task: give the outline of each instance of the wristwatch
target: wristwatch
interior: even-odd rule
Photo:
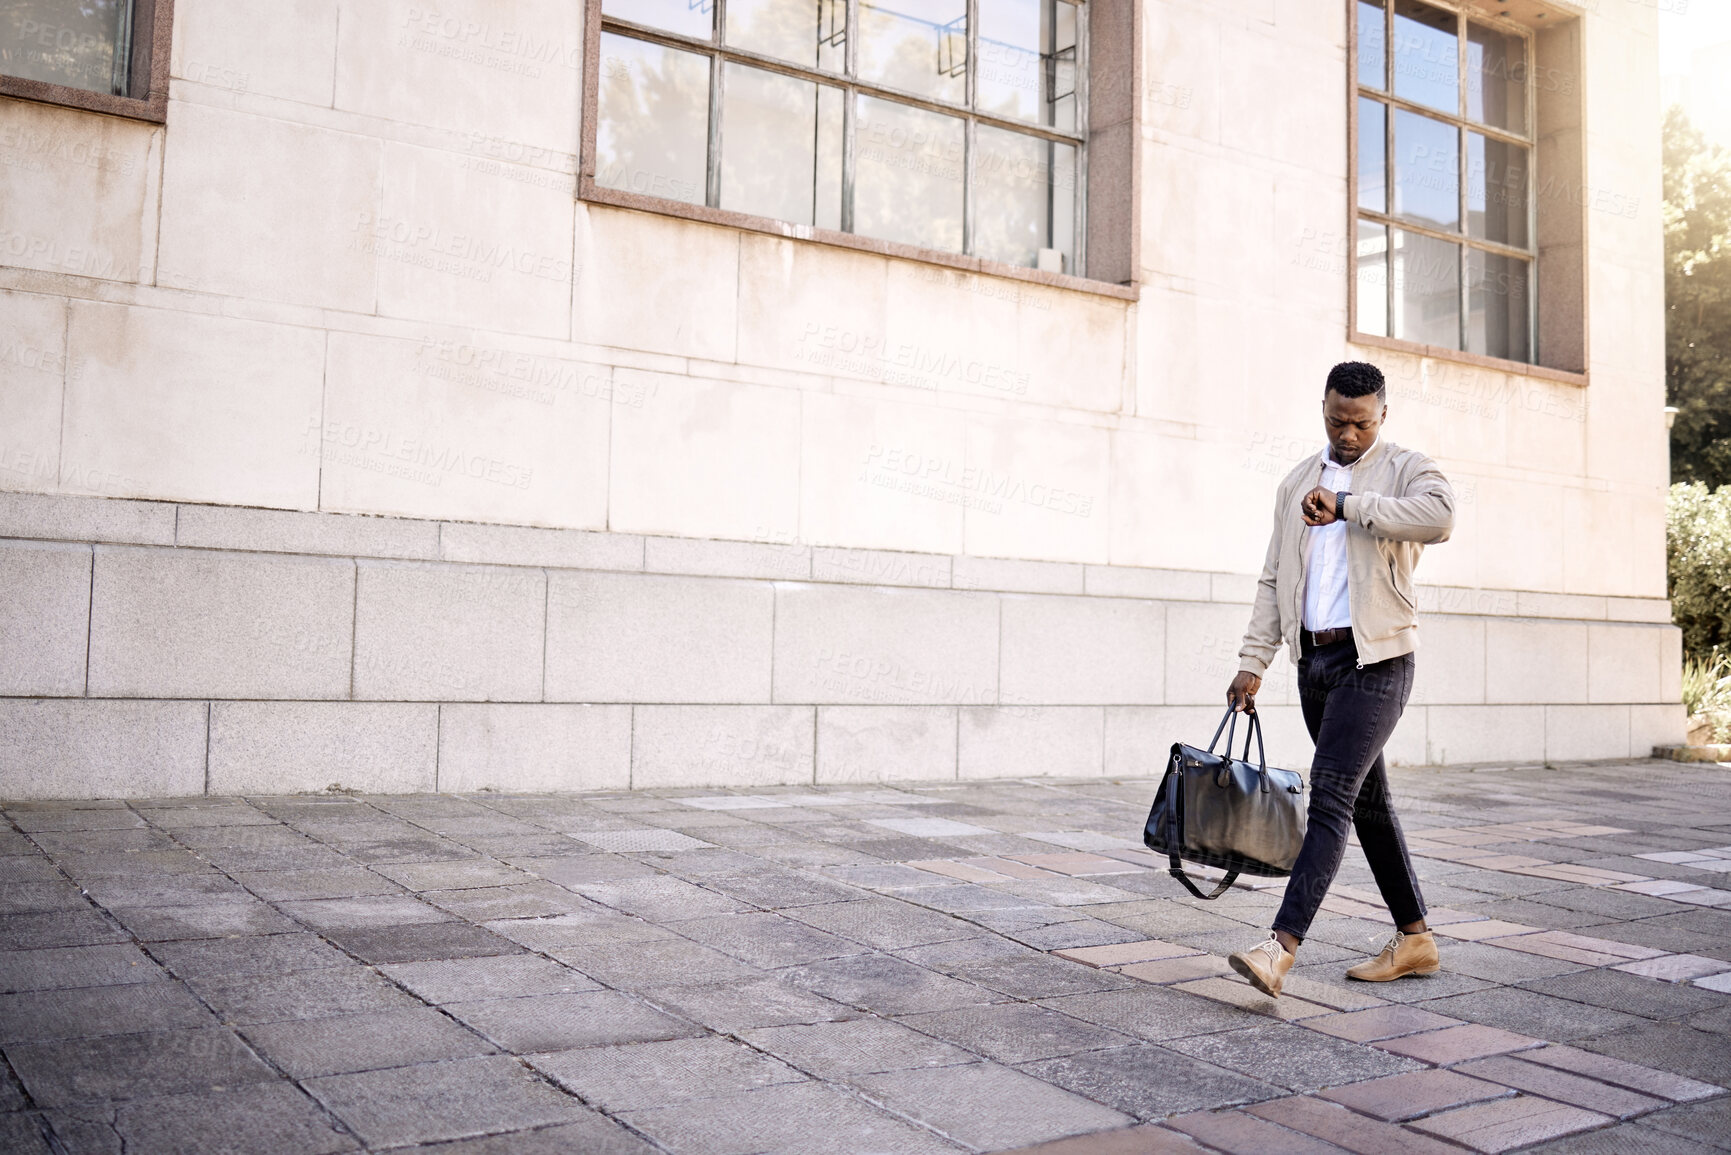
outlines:
[[[1346,499],[1349,495],[1350,491],[1339,491],[1335,494],[1337,503],[1336,508],[1335,515],[1339,520],[1346,521]]]

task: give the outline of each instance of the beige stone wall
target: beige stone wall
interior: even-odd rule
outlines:
[[[865,774],[875,742],[799,668],[759,666],[761,606],[774,597],[776,654],[813,621],[812,647],[853,645],[852,629],[904,638],[917,659],[1047,706],[1038,736],[1059,760],[1126,693],[1142,704],[1214,701],[1229,670],[1189,668],[1172,654],[1240,632],[1275,480],[1320,440],[1316,393],[1329,364],[1356,355],[1383,364],[1392,382],[1390,437],[1434,454],[1456,481],[1462,507],[1456,539],[1426,554],[1420,578],[1507,607],[1479,631],[1439,617],[1430,668],[1458,706],[1538,711],[1450,738],[1409,739],[1407,759],[1541,756],[1553,711],[1611,699],[1669,711],[1669,673],[1599,699],[1592,648],[1622,645],[1603,607],[1663,598],[1664,441],[1654,8],[1606,2],[1585,17],[1590,378],[1586,387],[1346,344],[1346,4],[1269,0],[1147,0],[1143,22],[1141,297],[1136,302],[575,202],[583,5],[562,0],[476,0],[438,7],[356,0],[178,0],[167,126],[0,99],[0,490],[114,500],[113,522],[178,508],[165,558],[142,552],[121,568],[140,589],[231,590],[256,581],[179,549],[307,551],[266,609],[239,598],[211,639],[134,635],[123,655],[96,660],[106,629],[146,613],[121,599],[89,612],[90,671],[71,691],[72,666],[8,694],[150,699],[178,718],[190,699],[229,698],[283,659],[246,630],[317,642],[255,696],[297,702],[345,696],[410,712],[442,697],[436,672],[367,658],[369,635],[415,639],[455,605],[544,606],[541,624],[479,631],[462,649],[495,648],[505,669],[543,660],[560,702],[636,702],[637,722],[711,701],[817,710],[817,764],[831,725]],[[685,605],[684,579],[637,577],[635,619],[581,610],[618,596],[609,552],[640,536],[657,574],[756,580],[706,609],[716,633],[679,675],[659,669],[656,604]],[[383,556],[482,564],[523,548],[536,575],[473,591],[464,576],[363,562],[368,534],[413,537],[443,522],[435,545]],[[936,764],[1007,768],[979,750],[1026,747],[1015,726],[967,722],[945,747],[908,714],[904,740]],[[1086,662],[1093,639],[1152,637],[1148,606],[1177,598],[1160,643],[1110,686]],[[971,629],[969,589],[1037,591],[1050,602],[1001,601],[1007,634],[987,652],[950,633]],[[640,658],[610,689],[557,646],[568,635]],[[263,510],[389,515],[388,523],[343,519],[348,546],[309,545],[304,525]],[[616,724],[601,707],[533,723],[613,749]],[[944,587],[942,609],[892,597],[848,609],[848,585]],[[256,752],[238,705],[209,710],[209,748]],[[1613,736],[1575,727],[1577,754],[1625,755],[1638,725],[1624,714]],[[356,607],[342,636],[296,616],[344,592]],[[247,545],[198,536],[225,505],[256,528]],[[463,701],[541,700],[503,674]],[[452,732],[510,744],[478,704]],[[530,545],[507,526],[609,532]],[[629,755],[672,767],[691,757],[672,738]],[[127,538],[88,529],[64,538],[97,550]],[[1533,702],[1527,673],[1551,685],[1555,702]],[[778,576],[816,583],[805,593],[762,585]],[[1112,727],[1089,739],[1112,762]],[[899,565],[931,582],[886,580]]]

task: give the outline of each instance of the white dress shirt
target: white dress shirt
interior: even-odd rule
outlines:
[[[1312,526],[1307,529],[1306,585],[1303,618],[1304,628],[1314,632],[1351,626],[1346,540],[1347,522],[1338,519],[1325,526]],[[1331,446],[1325,452],[1319,485],[1331,491],[1347,491],[1351,489],[1352,467],[1338,464],[1334,459]],[[1366,454],[1376,447],[1374,442]]]

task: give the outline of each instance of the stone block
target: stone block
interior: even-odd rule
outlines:
[[[934,1069],[856,1076],[854,1081],[873,1097],[895,1110],[981,1151],[1028,1146],[1074,1134],[1112,1129],[1131,1123],[1131,1117],[1016,1070],[993,1063],[978,1063]]]
[[[1550,762],[1619,758],[1629,758],[1631,735],[1629,705],[1608,704],[1604,705],[1545,706],[1545,760]]]
[[[6,428],[0,435],[0,490],[49,490],[57,487],[59,476],[60,433],[66,363],[65,339],[68,302],[62,298],[28,293],[0,292],[0,312],[8,318],[7,355],[0,363],[0,411],[7,415]]]
[[[956,775],[957,720],[955,707],[933,706],[821,706],[817,710],[816,782],[839,783],[906,780],[915,781],[953,779]]]
[[[952,587],[958,589],[996,590],[1030,593],[1075,594],[1084,592],[1085,567],[1078,564],[1014,560],[958,555],[952,559]]]
[[[739,235],[737,273],[740,283],[753,285],[752,294],[740,295],[737,320],[739,361],[837,378],[847,378],[919,387],[924,381],[885,352],[885,301],[888,260],[879,256],[799,243],[789,239],[744,233]],[[706,300],[699,298],[674,315],[694,314],[704,309]]]
[[[228,794],[280,794],[354,789],[366,793],[408,793],[432,791],[436,786],[437,705],[412,703],[214,702],[210,722],[209,782],[212,792]]]
[[[963,552],[1058,561],[1103,563],[1108,561],[1108,500],[1111,477],[1110,435],[1106,430],[1051,421],[1004,418],[991,420],[973,419],[967,429],[967,465],[979,471],[978,502],[968,505],[965,515]]]
[[[592,1117],[585,1107],[527,1071],[515,1057],[501,1055],[318,1078],[306,1081],[305,1088],[369,1147],[397,1147],[537,1127]]]
[[[1439,705],[1427,707],[1427,763],[1435,765],[1454,764],[1536,762],[1544,759],[1545,720],[1543,707],[1504,705],[1476,706]]]
[[[1254,603],[1259,586],[1259,575],[1247,574],[1214,573],[1210,575],[1210,601],[1249,605]]]
[[[196,103],[176,103],[174,144],[164,163],[157,284],[180,289],[366,313],[375,311],[376,252],[392,248],[391,224],[407,224],[408,235],[424,222],[385,222],[378,205],[383,146],[376,138]],[[260,357],[236,381],[249,381],[269,359]],[[320,345],[322,334],[309,328],[304,336]]]
[[[812,549],[811,576],[814,581],[858,584],[912,586],[948,589],[951,585],[951,559],[948,555],[896,552],[882,550],[846,549],[819,546]]]
[[[741,283],[757,285],[755,279],[742,277],[740,254],[742,236],[738,231],[649,214],[624,211],[603,206],[578,204],[576,219],[576,278],[572,339],[592,344],[728,362],[736,358],[736,317],[743,295],[737,289]],[[617,291],[624,282],[634,285],[631,294]],[[576,141],[575,131],[561,139]],[[675,251],[679,260],[666,259]]]
[[[1638,758],[1650,756],[1654,747],[1683,744],[1687,722],[1685,708],[1679,703],[1657,705],[1653,704],[1635,704],[1630,706],[1630,756]]]
[[[1491,620],[1486,622],[1486,701],[1496,703],[1575,703],[1587,701],[1589,628],[1586,624],[1521,620]]]
[[[441,707],[439,721],[438,790],[446,792],[497,791],[576,791],[625,789],[630,785],[631,707],[548,704],[451,704]]]
[[[1160,603],[1120,598],[1103,598],[1006,595],[1001,598],[1000,691],[1005,702],[1071,705],[1157,705],[1163,701],[1166,607]]]
[[[364,517],[344,514],[308,513],[214,505],[184,505],[177,508],[175,543],[183,547],[268,552],[431,560],[440,557],[440,526],[436,522],[399,518]]]
[[[632,787],[638,789],[687,786],[738,786],[806,783],[813,780],[815,720],[812,707],[758,706],[637,705],[633,709]]]
[[[794,542],[729,541],[694,538],[652,536],[644,539],[643,567],[647,572],[713,577],[759,578],[788,580],[809,578],[811,570],[811,548]]]
[[[330,338],[323,414],[293,430],[304,458],[321,464],[321,508],[340,511],[596,530],[607,526],[608,432],[612,403],[584,384],[603,369],[543,353],[541,345],[508,338],[490,338],[479,344],[333,333]]]
[[[307,509],[319,503],[319,461],[301,452],[302,432],[318,423],[324,374],[324,336],[318,330],[195,313],[78,300],[72,305],[68,336],[69,355],[79,366],[67,382],[61,460],[61,487],[94,494]],[[263,269],[269,258],[235,263],[227,246],[208,246],[232,266]],[[217,224],[200,224],[201,238]]]
[[[354,636],[354,697],[368,700],[531,701],[541,699],[547,580],[542,571],[517,567],[477,567],[440,564],[363,561],[357,564]]]
[[[1171,745],[1176,742],[1199,746],[1206,744],[1222,717],[1223,706],[1110,706],[1105,709],[1104,772],[1108,778],[1144,778],[1163,774]]]
[[[92,552],[89,546],[0,540],[0,613],[0,696],[80,696],[84,691],[89,622]]]
[[[1426,614],[1420,617],[1414,683],[1410,704],[1418,705],[1443,704],[1480,704],[1485,702],[1486,668],[1485,621],[1476,617]]]
[[[447,561],[586,569],[635,571],[643,569],[644,539],[636,535],[472,523],[448,522],[439,526],[440,556]]]
[[[1043,777],[1085,778],[1101,776],[1104,763],[1104,707],[962,707],[958,740],[958,776],[963,779],[985,779]]]
[[[339,698],[349,694],[355,581],[354,563],[344,560],[245,553],[97,546],[95,553],[91,614],[89,684],[92,695],[150,697]]]
[[[784,583],[775,586],[774,695],[776,701],[852,704],[928,704],[991,703],[998,700],[999,614],[997,596],[985,593]]]
[[[1588,626],[1588,697],[1584,700],[1596,703],[1648,703],[1664,701],[1667,633],[1676,632],[1674,627],[1643,625],[1595,625]]]
[[[1118,565],[1090,565],[1085,567],[1085,586],[1087,594],[1099,596],[1190,601],[1210,601],[1213,575],[1198,571],[1155,569]]]
[[[1239,654],[1249,616],[1247,609],[1238,605],[1170,603],[1166,606],[1164,691],[1167,705],[1224,704],[1224,692],[1240,667]],[[1286,697],[1282,692],[1275,700]]]
[[[780,543],[798,539],[800,395],[796,390],[697,377],[650,374],[621,369],[615,376],[657,387],[653,397],[640,409],[619,407],[613,415],[608,526],[630,532]],[[632,294],[631,311],[651,317],[643,297]],[[692,315],[713,313],[710,302],[696,308]],[[732,300],[730,288],[719,296]]]
[[[1657,624],[1672,624],[1672,607],[1667,599],[1608,597],[1606,618],[1611,621],[1639,622]]]
[[[200,795],[205,788],[206,703],[185,701],[50,700],[0,699],[0,795],[13,800],[40,798],[102,798]]]
[[[174,78],[214,88],[283,99],[325,108],[330,105],[334,79],[338,19],[336,0],[289,0],[285,3],[225,2],[221,0],[180,0],[175,9]]]
[[[1546,593],[1522,590],[1516,593],[1517,612],[1521,617],[1585,620],[1604,620],[1607,616],[1606,599],[1601,596],[1574,594]]]
[[[6,105],[6,126],[0,137],[8,159],[0,168],[0,225],[7,239],[0,263],[16,268],[124,283],[151,283],[159,178],[166,135],[164,127],[47,104],[11,100]]]
[[[549,573],[546,696],[551,701],[624,702],[768,702],[770,697],[774,594],[768,583],[704,578],[566,571]]]
[[[980,474],[966,464],[966,415],[956,411],[881,397],[807,392],[802,399],[800,532],[811,542],[957,553],[963,546],[964,506],[979,500]]]
[[[174,545],[176,509],[172,504],[81,496],[0,493],[0,537],[51,540],[166,545]]]
[[[1412,766],[1429,764],[1431,756],[1429,746],[1429,706],[1408,705],[1384,749],[1386,764],[1398,766]]]

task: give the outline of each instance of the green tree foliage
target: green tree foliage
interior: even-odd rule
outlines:
[[[1701,481],[1713,486],[1731,485],[1731,151],[1707,143],[1679,107],[1673,107],[1665,117],[1663,145],[1664,228],[1666,253],[1667,359],[1667,402],[1679,409],[1672,431],[1672,481]]]
[[[1670,489],[1667,514],[1668,593],[1673,605],[1673,620],[1682,629],[1685,653],[1707,657],[1720,647],[1731,649],[1731,484],[1713,491],[1700,482],[1674,484]]]

